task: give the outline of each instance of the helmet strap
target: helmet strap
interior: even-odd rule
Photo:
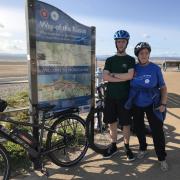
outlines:
[[[120,52],[116,46],[117,50],[117,55],[122,56],[126,54],[126,47],[122,50]]]
[[[149,60],[145,63],[141,63],[141,62],[138,57],[139,64],[143,66],[148,65],[150,63]],[[149,59],[149,58],[148,57],[148,59]]]
[[[124,51],[124,53],[128,45],[129,41],[127,39],[127,43],[125,48]],[[117,44],[115,39],[115,45],[118,52],[118,49]]]
[[[126,47],[121,51],[119,51],[116,43],[117,54],[121,55],[126,54],[126,52],[127,44]]]
[[[122,51],[117,51],[117,55],[122,55],[126,54],[126,51],[124,50]]]

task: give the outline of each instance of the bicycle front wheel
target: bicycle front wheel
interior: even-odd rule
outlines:
[[[85,124],[84,120],[80,117],[76,115],[72,114],[71,115],[67,115],[59,118],[59,119],[55,121],[51,127],[51,131],[48,132],[47,141],[47,148],[51,150],[50,154],[49,152],[49,157],[51,158],[52,162],[59,166],[65,166],[65,167],[73,165],[79,162],[85,155],[88,148],[88,143],[86,135]]]
[[[91,110],[87,118],[86,125],[87,132],[87,136],[89,141],[90,146],[94,151],[98,153],[103,154],[104,152],[111,143],[110,137],[109,134],[109,130],[108,125],[103,122],[104,115],[104,111],[103,107],[98,108],[92,109]]]
[[[100,154],[104,154],[105,150],[108,148],[111,143],[111,140],[109,130],[109,126],[103,122],[104,116],[104,108],[102,107],[98,107],[96,108],[92,108],[87,118],[86,124],[87,134],[87,135],[89,142],[90,147],[96,152]],[[117,142],[123,141],[122,140],[122,134],[120,129],[118,127],[117,132]]]
[[[0,144],[0,179],[3,180],[8,180],[10,175],[10,163],[8,153],[6,149]]]

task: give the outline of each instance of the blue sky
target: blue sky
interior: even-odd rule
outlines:
[[[133,55],[134,46],[140,41],[146,41],[150,43],[152,47],[152,56],[180,56],[180,25],[179,21],[180,13],[180,1],[178,0],[167,1],[161,0],[153,0],[149,1],[145,0],[88,0],[43,0],[43,1],[55,6],[62,10],[80,23],[90,26],[96,26],[96,55],[109,55],[114,54],[116,50],[114,44],[113,35],[116,30],[123,29],[127,30],[130,33],[131,37],[129,45],[126,52]],[[7,0],[5,1],[0,1],[0,53],[26,53],[26,37],[25,14],[25,0]]]

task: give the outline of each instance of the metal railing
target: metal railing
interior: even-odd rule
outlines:
[[[8,113],[9,113],[21,111],[29,110],[29,106],[27,106],[25,107],[13,109],[8,109],[3,112]]]

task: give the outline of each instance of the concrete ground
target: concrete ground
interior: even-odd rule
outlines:
[[[114,180],[118,179],[127,180],[125,179],[132,180],[136,179],[141,180],[147,179],[145,180],[170,180],[168,179],[176,180],[180,179],[180,143],[180,128],[179,124],[180,120],[180,108],[168,108],[167,116],[164,127],[166,139],[167,160],[169,164],[169,172],[162,172],[161,170],[154,151],[152,139],[151,137],[147,137],[148,145],[148,153],[147,157],[142,160],[136,160],[133,162],[127,162],[123,149],[123,143],[121,142],[118,144],[119,152],[114,156],[110,159],[107,160],[103,159],[101,155],[97,154],[90,149],[88,151],[84,159],[80,163],[75,166],[68,168],[58,167],[51,162],[47,167],[50,174],[49,179],[56,180],[70,180],[74,179],[99,180]],[[12,179],[15,180],[22,179],[26,180],[47,179],[38,172],[32,172],[24,176],[19,176]],[[136,136],[131,136],[131,147],[135,154],[137,154],[138,148],[138,142]]]
[[[168,106],[167,117],[165,121],[164,127],[166,139],[166,143],[167,159],[169,166],[169,172],[162,172],[161,170],[155,154],[153,145],[152,138],[148,137],[147,141],[149,145],[148,148],[148,153],[147,157],[142,160],[136,160],[131,163],[127,162],[123,149],[123,144],[121,140],[118,145],[119,153],[114,156],[108,160],[104,160],[101,155],[97,154],[90,149],[88,151],[84,159],[80,163],[73,167],[67,168],[58,167],[53,164],[49,164],[48,168],[50,175],[49,179],[56,180],[70,180],[74,179],[79,180],[79,179],[92,180],[119,180],[117,179],[126,180],[132,180],[136,179],[141,180],[180,180],[180,86],[179,81],[180,77],[180,73],[175,71],[167,71],[164,75],[165,79],[168,89]],[[24,176],[19,176],[12,179],[17,180],[21,179],[26,180],[47,179],[38,172],[32,172]],[[138,148],[138,142],[136,137],[132,135],[130,144],[135,154],[137,154]]]

